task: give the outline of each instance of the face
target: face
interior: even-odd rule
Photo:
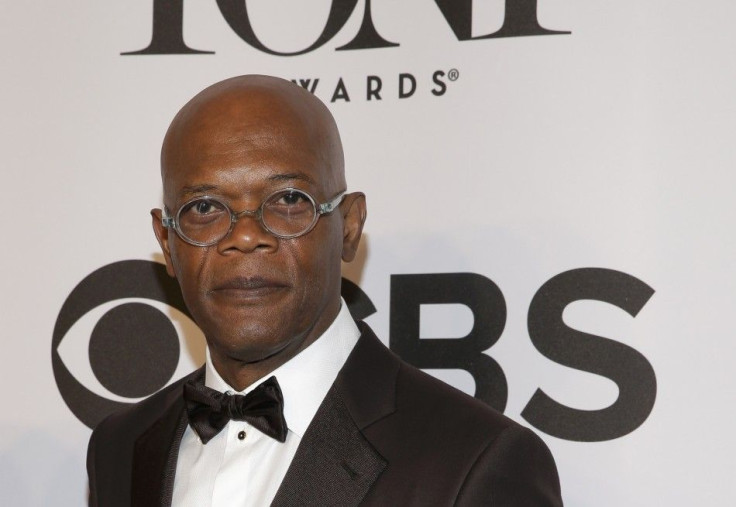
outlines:
[[[247,364],[268,361],[282,364],[319,336],[333,321],[340,306],[341,259],[352,260],[366,213],[362,194],[350,194],[336,212],[321,217],[310,233],[294,239],[280,239],[268,233],[256,219],[245,215],[238,220],[229,235],[213,246],[197,247],[182,241],[173,230],[161,227],[159,210],[154,210],[154,227],[166,258],[168,272],[178,279],[186,304],[206,336],[214,361],[231,360]],[[252,88],[235,82],[189,103],[173,122],[165,140],[162,156],[165,206],[172,215],[184,202],[204,194],[225,201],[234,211],[255,210],[266,196],[281,188],[294,187],[311,194],[317,203],[324,203],[345,189],[339,138],[327,110],[310,95],[279,82],[274,90],[269,80]]]

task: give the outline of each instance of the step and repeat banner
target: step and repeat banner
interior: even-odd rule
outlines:
[[[730,484],[736,474],[736,342],[732,316],[736,307],[736,69],[733,1],[548,0],[59,0],[52,2],[5,2],[0,17],[2,76],[0,87],[3,196],[0,311],[5,407],[0,414],[0,504],[18,506],[83,506],[88,495],[84,456],[91,428],[108,413],[144,398],[203,363],[204,341],[165,270],[151,229],[149,209],[160,206],[159,149],[170,119],[191,96],[216,81],[244,73],[272,74],[294,81],[324,101],[336,117],[345,145],[348,188],[366,193],[370,218],[356,262],[344,266],[344,293],[354,314],[366,320],[392,349],[410,362],[492,405],[543,437],[557,459],[566,506],[735,505],[736,494]]]

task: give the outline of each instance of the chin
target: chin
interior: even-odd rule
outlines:
[[[292,335],[287,338],[280,338],[283,334],[275,331],[271,328],[266,329],[262,326],[254,326],[240,327],[236,335],[227,336],[219,333],[220,338],[215,340],[208,340],[209,344],[222,351],[230,358],[247,363],[253,363],[262,361],[273,357],[287,349],[298,339]]]

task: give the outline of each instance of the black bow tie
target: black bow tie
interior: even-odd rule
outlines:
[[[231,395],[219,392],[204,386],[201,379],[188,381],[184,385],[184,399],[186,404],[189,422],[204,444],[218,434],[230,420],[244,420],[265,434],[283,443],[287,434],[287,426],[283,414],[283,397],[277,379],[273,376],[246,395]]]

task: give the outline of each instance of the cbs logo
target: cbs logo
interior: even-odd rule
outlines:
[[[202,363],[204,356],[202,333],[190,318],[176,281],[168,276],[162,264],[141,260],[126,260],[107,265],[91,273],[75,287],[64,302],[57,318],[52,337],[52,367],[59,391],[68,407],[81,422],[92,428],[106,416],[155,392]],[[182,347],[190,349],[188,354],[181,354]]]

